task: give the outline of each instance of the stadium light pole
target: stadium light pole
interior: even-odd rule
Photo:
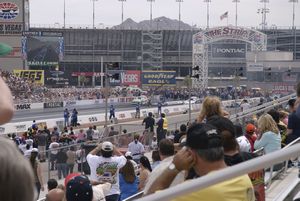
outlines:
[[[178,21],[179,19],[178,26],[179,35],[178,42],[178,63],[179,67],[178,69],[179,75],[180,77],[181,67],[181,32],[180,34],[181,28],[181,2],[182,4],[183,0],[176,0],[177,3],[178,1],[179,7],[179,13],[177,14],[179,14],[178,18],[179,16]]]
[[[233,0],[233,1],[235,4],[235,25],[237,28],[238,14],[238,3],[241,1],[239,0]]]
[[[295,28],[295,4],[298,3],[298,0],[289,0],[289,2],[293,4],[293,16],[292,23],[292,27]]]
[[[124,2],[126,2],[126,0],[117,0],[121,2],[121,19],[123,25],[124,19]]]
[[[296,58],[296,34],[295,19],[295,4],[298,3],[298,0],[289,0],[290,3],[293,3],[293,14],[292,23],[292,27],[294,34],[293,32],[294,36],[294,46],[293,50],[294,48],[293,55],[294,53],[294,58]]]
[[[261,10],[262,16],[262,29],[264,30],[266,28],[267,24],[267,13],[269,13],[269,8],[267,8],[267,3],[269,3],[269,0],[260,0],[261,3],[263,3],[263,7],[262,9],[258,9],[260,10],[259,13]]]
[[[150,4],[150,31],[152,27],[152,5],[154,1],[155,3],[155,0],[147,0]]]
[[[64,11],[63,16],[63,27],[64,29],[67,27],[65,27],[66,13],[66,7],[65,0],[64,0],[63,4],[64,3],[63,7]]]
[[[95,2],[99,0],[92,0],[93,4],[93,30],[95,27]]]
[[[211,0],[204,0],[204,1],[207,5],[207,30],[209,27],[209,5],[211,2]]]

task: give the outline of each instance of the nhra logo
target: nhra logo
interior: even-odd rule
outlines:
[[[8,20],[13,19],[17,17],[19,13],[19,9],[17,5],[13,3],[9,2],[2,2],[4,3],[0,3],[0,19]]]

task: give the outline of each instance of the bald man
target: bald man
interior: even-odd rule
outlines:
[[[57,188],[50,190],[46,197],[46,201],[64,201],[65,193],[62,189],[58,188]]]

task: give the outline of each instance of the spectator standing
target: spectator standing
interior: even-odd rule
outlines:
[[[161,117],[157,123],[157,137],[158,145],[161,140],[166,138],[166,135],[168,127],[168,121],[164,113],[163,114],[162,112]]]
[[[73,173],[74,165],[75,165],[76,155],[75,149],[72,145],[69,150],[66,152],[67,156],[67,164],[68,168],[66,169],[68,169],[67,174],[69,174]]]
[[[110,114],[109,119],[112,120],[110,119],[115,119],[115,109],[113,105],[110,105]]]
[[[120,199],[121,201],[137,193],[138,191],[138,178],[135,173],[134,168],[130,160],[127,160],[126,164],[120,170],[119,179],[121,195],[120,193]]]
[[[38,149],[34,148],[33,148],[31,152],[30,161],[31,167],[32,165],[35,180],[35,184],[37,192],[37,199],[38,199],[40,192],[40,190],[44,191],[44,185],[43,181],[42,174],[41,166],[37,159],[38,153]]]
[[[134,135],[134,141],[130,143],[129,143],[128,147],[128,151],[131,152],[133,159],[136,163],[139,163],[140,159],[143,155],[145,152],[145,150],[143,144],[139,142],[139,135],[135,134],[137,135]]]
[[[67,108],[65,108],[64,113],[63,117],[64,115],[64,125],[65,127],[69,126],[69,123],[70,113]]]
[[[80,129],[79,133],[77,134],[76,139],[77,143],[81,143],[86,141],[86,135],[83,129]]]
[[[136,111],[135,118],[140,118],[140,103],[137,103],[136,107]]]
[[[138,188],[139,188],[139,191],[142,191],[144,188],[149,179],[150,174],[152,170],[149,160],[146,156],[142,156],[140,159],[140,176],[139,178],[140,180]]]
[[[119,134],[118,133],[118,132],[114,130],[114,127],[109,128],[111,129],[108,136],[111,137]]]
[[[57,169],[56,164],[57,155],[59,146],[59,145],[60,144],[55,141],[57,140],[55,136],[52,136],[51,138],[51,142],[49,146],[50,156],[51,170]]]
[[[93,140],[94,131],[92,126],[91,125],[87,131],[86,130],[87,140],[91,140],[89,141]]]
[[[59,181],[63,176],[64,179],[67,175],[67,168],[68,170],[67,161],[68,157],[63,147],[60,147],[60,148],[57,154],[57,158],[56,163],[58,173],[58,177]]]
[[[204,119],[209,119],[209,117],[211,117],[215,115],[222,116],[228,116],[229,114],[229,113],[223,110],[221,106],[221,102],[219,98],[217,97],[209,96],[205,98],[202,104],[202,107],[199,115],[198,120],[199,123],[203,122]]]
[[[97,127],[95,124],[93,127],[93,134],[92,139],[95,140],[99,140],[100,138],[100,133],[98,129],[97,131]]]
[[[32,146],[30,144],[26,144],[26,148],[24,152],[24,155],[26,158],[30,158],[31,153],[32,149]]]
[[[41,162],[45,162],[46,160],[46,154],[45,154],[47,142],[47,137],[48,137],[46,133],[43,131],[39,130],[36,137],[37,142],[38,146],[40,161]]]
[[[35,120],[33,120],[32,127],[31,126],[32,130],[36,131],[37,129],[38,131],[38,127]]]
[[[152,112],[149,112],[147,117],[143,119],[142,125],[146,124],[145,125],[145,130],[144,134],[145,133],[144,137],[145,145],[151,145],[152,137],[153,139],[154,132],[155,118],[154,120]]]
[[[79,150],[76,151],[76,156],[77,160],[76,161],[78,165],[78,172],[84,172],[85,168],[86,170],[87,162],[86,157],[85,150],[83,146],[84,145],[82,145]]]
[[[117,148],[113,146],[112,142],[105,141],[99,145],[87,155],[87,160],[91,170],[91,179],[93,183],[99,183],[108,182],[112,184],[112,187],[109,193],[106,197],[106,201],[118,201],[120,196],[119,177],[119,170],[126,164],[127,160]],[[96,156],[100,152],[102,156]]]
[[[54,136],[55,136],[58,141],[59,136],[59,132],[57,127],[55,126],[53,129],[51,136],[51,137]]]
[[[162,113],[162,104],[159,100],[158,104],[157,108],[158,106],[158,115],[161,115]]]
[[[71,126],[73,127],[77,127],[78,123],[78,112],[75,107],[72,112],[71,119]]]
[[[240,107],[241,107],[241,111],[244,112],[250,109],[251,106],[246,99],[244,99],[241,104]]]

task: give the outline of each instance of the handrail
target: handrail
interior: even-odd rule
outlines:
[[[137,199],[143,196],[144,192],[145,191],[140,191],[142,192],[139,192],[123,200],[124,201],[132,201]]]
[[[242,112],[232,115],[230,119],[231,121],[235,121],[251,115],[268,110],[269,109],[285,103],[288,102],[289,99],[295,97],[296,95],[297,94],[292,94],[287,96],[286,96],[276,100],[277,101],[272,101],[259,106],[257,106],[248,110],[244,112]]]
[[[271,153],[239,164],[234,166],[217,171],[213,174],[206,175],[197,179],[189,181],[159,192],[145,197],[140,199],[140,201],[146,201],[159,200],[161,201],[174,199],[179,196],[201,190],[208,187],[227,180],[259,170],[264,169],[262,168],[267,168],[273,165],[281,162],[287,159],[287,158],[296,157],[299,155],[300,148],[300,144],[296,144],[296,145],[277,151]]]

